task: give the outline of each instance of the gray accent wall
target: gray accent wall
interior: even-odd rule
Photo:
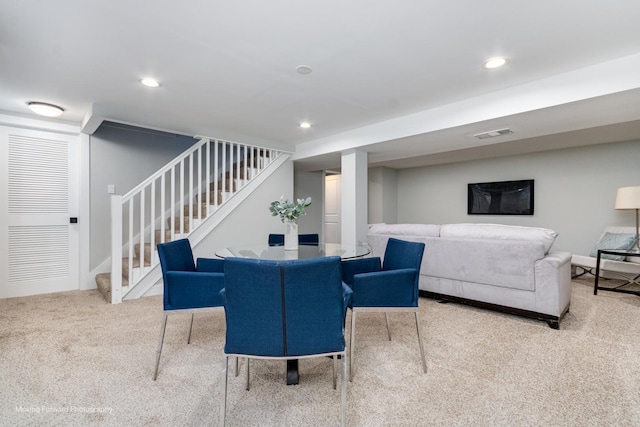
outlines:
[[[125,194],[181,153],[197,142],[194,138],[108,122],[104,122],[90,138],[90,242],[90,270],[94,269],[101,263],[110,257],[110,195],[107,191],[108,184],[115,184],[117,194]]]
[[[640,140],[596,145],[577,148],[556,150],[530,154],[398,170],[397,175],[397,223],[494,223],[551,228],[560,233],[552,249],[567,251],[577,254],[588,254],[607,225],[635,226],[634,212],[613,209],[617,187],[640,185]],[[467,183],[515,180],[535,179],[535,213],[531,216],[467,215]]]

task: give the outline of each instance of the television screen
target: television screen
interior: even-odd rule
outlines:
[[[534,180],[521,180],[517,181],[510,181],[468,184],[468,214],[505,215],[533,215],[534,209]]]

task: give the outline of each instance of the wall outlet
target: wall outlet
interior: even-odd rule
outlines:
[[[115,189],[115,185],[113,184],[109,184],[107,190],[108,194],[115,194],[116,190]]]

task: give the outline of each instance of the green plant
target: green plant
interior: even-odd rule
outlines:
[[[287,199],[285,199],[283,194],[280,199],[272,202],[269,206],[269,210],[273,216],[280,216],[281,221],[284,223],[285,219],[294,222],[301,216],[306,214],[305,210],[312,202],[311,196],[304,199],[297,199],[296,203],[291,202]]]

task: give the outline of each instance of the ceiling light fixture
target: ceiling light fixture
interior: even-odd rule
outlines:
[[[65,111],[63,108],[56,105],[40,102],[28,102],[27,104],[29,109],[39,115],[49,117],[57,117],[61,115]]]
[[[156,80],[152,78],[144,78],[140,80],[140,83],[145,86],[151,88],[156,88],[160,86],[160,83]]]
[[[489,59],[485,61],[483,67],[486,69],[493,69],[498,68],[504,66],[507,62],[507,58],[503,57],[495,57]]]
[[[299,127],[305,129],[312,127],[310,126],[312,125],[308,122],[304,122],[300,123]]]
[[[481,139],[485,139],[504,135],[511,134],[514,132],[512,130],[508,128],[503,128],[505,129],[501,129],[484,132],[472,135],[476,138]]]

